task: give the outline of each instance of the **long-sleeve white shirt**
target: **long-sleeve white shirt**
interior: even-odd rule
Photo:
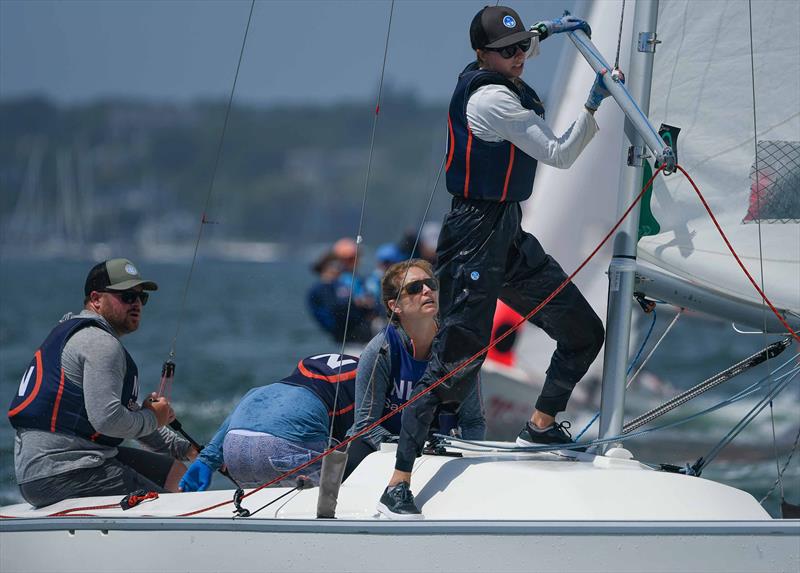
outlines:
[[[528,155],[548,165],[564,169],[570,167],[588,143],[599,129],[592,115],[584,109],[570,127],[560,136],[556,136],[550,127],[533,111],[523,107],[518,96],[505,86],[496,84],[479,87],[468,99],[466,114],[469,127],[475,137],[488,142],[509,141]]]

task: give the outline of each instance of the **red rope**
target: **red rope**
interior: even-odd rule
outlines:
[[[119,503],[114,503],[112,504],[101,505],[95,506],[87,506],[67,509],[47,515],[47,517],[75,516],[77,515],[73,515],[75,512],[92,511],[98,510],[120,508]],[[79,514],[79,516],[84,516],[86,515]]]
[[[121,508],[121,502],[95,506],[87,506],[67,509],[48,515],[47,517],[75,516],[88,517],[94,517],[94,515],[74,513],[76,512],[91,511],[108,509]],[[127,501],[128,509],[136,506],[145,501],[149,500],[158,499],[158,492],[151,491],[139,496],[132,494],[128,495],[123,501]]]
[[[693,180],[689,175],[679,164],[675,167],[682,172],[692,186],[724,241],[726,245],[740,267],[763,300],[769,307],[791,336],[798,342],[800,342],[800,336],[791,327],[781,315],[758,285],[744,265],[728,239],[699,189]]]

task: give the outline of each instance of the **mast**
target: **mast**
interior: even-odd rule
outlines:
[[[635,272],[639,217],[639,209],[633,209],[614,237],[612,261],[609,266],[609,287],[599,435],[601,439],[620,435],[623,429],[625,390]],[[629,67],[626,73],[628,90],[646,116],[649,112],[650,97],[658,6],[658,0],[640,0],[635,7],[632,43],[639,48],[631,51]],[[641,189],[643,173],[644,140],[634,128],[630,120],[625,118],[625,131],[632,146],[633,154],[629,153],[629,165],[623,165],[621,177],[622,184],[618,198],[618,212],[622,213],[638,194]]]

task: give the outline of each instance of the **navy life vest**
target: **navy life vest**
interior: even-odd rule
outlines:
[[[469,97],[480,87],[493,84],[503,85],[519,96],[523,107],[531,110],[544,119],[544,109],[535,91],[523,81],[518,85],[496,72],[477,69],[477,62],[472,62],[461,74],[449,105],[446,181],[448,191],[457,197],[496,201],[523,201],[531,196],[537,161],[508,141],[488,142],[474,136],[469,128],[466,113]]]
[[[82,387],[66,378],[61,361],[62,351],[69,338],[79,330],[93,325],[108,331],[107,327],[99,321],[91,318],[72,318],[61,323],[54,328],[36,352],[22,379],[17,393],[12,400],[8,414],[11,425],[19,429],[35,429],[81,437],[108,446],[118,446],[124,439],[100,434],[89,422]],[[120,401],[125,408],[133,409],[138,395],[138,369],[125,347],[126,371]]]
[[[280,381],[286,384],[308,388],[323,401],[333,424],[333,436],[340,441],[344,439],[346,433],[354,423],[355,389],[355,381],[358,358],[350,355],[328,354],[321,354],[302,359],[292,374]],[[337,385],[339,389],[337,397]]]
[[[391,374],[392,387],[386,398],[383,413],[385,415],[395,410],[410,398],[414,385],[420,380],[426,369],[428,361],[415,359],[408,351],[394,325],[389,324],[386,328],[386,339],[390,347],[392,365]],[[401,426],[401,415],[394,415],[382,423],[383,427],[395,435],[399,435]]]

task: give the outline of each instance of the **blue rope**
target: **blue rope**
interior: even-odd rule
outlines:
[[[629,366],[626,372],[626,378],[631,372],[634,366],[638,361],[653,331],[656,322],[657,314],[655,309],[653,309],[652,314],[654,315],[647,333],[638,351]],[[582,435],[591,427],[598,418],[601,412],[598,410],[587,424],[576,436],[575,441],[579,440]]]
[[[774,389],[769,392],[719,441],[717,445],[713,447],[709,453],[701,458],[702,464],[699,469],[711,462],[727,444],[731,442],[768,404],[771,404],[774,399],[797,374],[800,373],[800,367],[795,367],[794,369],[780,377],[776,378]],[[789,378],[779,384],[779,381],[788,377]]]

